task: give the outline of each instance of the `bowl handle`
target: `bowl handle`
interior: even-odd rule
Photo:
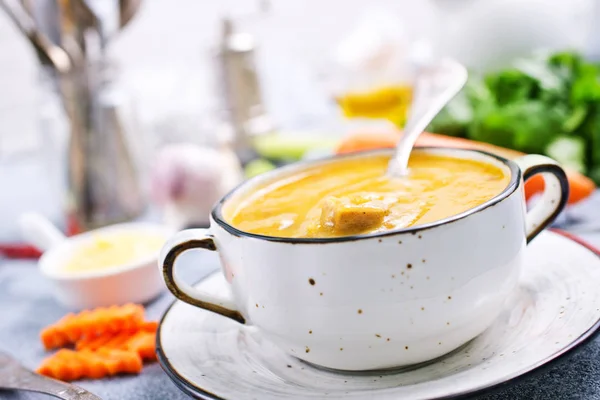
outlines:
[[[217,251],[214,238],[207,229],[188,229],[176,233],[162,248],[159,260],[159,265],[166,285],[173,295],[180,300],[189,304],[227,317],[241,323],[245,323],[245,319],[239,311],[231,298],[217,296],[199,291],[180,279],[175,272],[175,266],[177,257],[186,251],[193,249],[203,249],[211,251]]]
[[[540,174],[544,180],[544,191],[539,200],[532,209],[527,212],[526,217],[526,239],[528,243],[544,229],[553,222],[566,205],[569,195],[569,186],[567,177],[565,172],[556,161],[544,156],[531,154],[524,156],[514,160],[523,172],[523,180],[526,181],[535,175]]]
[[[19,220],[19,226],[22,234],[25,239],[26,240],[43,252],[48,250],[64,241],[66,238],[64,234],[49,220],[44,216],[37,213],[30,212],[22,215]]]

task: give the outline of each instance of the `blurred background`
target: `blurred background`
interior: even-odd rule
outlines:
[[[23,212],[38,211],[69,234],[126,220],[158,219],[176,228],[206,225],[211,204],[241,180],[288,162],[334,153],[390,146],[397,140],[410,107],[415,61],[451,56],[466,65],[472,74],[466,88],[436,119],[427,131],[445,135],[427,137],[427,144],[473,147],[475,142],[500,146],[498,153],[512,158],[504,149],[547,154],[568,168],[572,194],[569,207],[556,225],[596,240],[600,224],[595,186],[600,180],[600,0],[430,0],[426,1],[384,0],[366,2],[355,0],[298,1],[114,0],[0,0],[0,245],[4,255],[28,254],[17,228],[17,217]],[[528,197],[532,202],[541,188],[528,187]]]

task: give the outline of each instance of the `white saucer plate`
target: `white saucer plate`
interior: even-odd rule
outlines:
[[[555,232],[544,232],[528,247],[526,265],[521,274],[519,287],[507,302],[504,312],[487,331],[461,348],[433,362],[400,370],[380,372],[348,373],[320,369],[284,353],[263,338],[256,329],[177,301],[166,312],[161,322],[157,337],[157,350],[161,366],[180,389],[195,398],[236,400],[257,399],[357,399],[390,400],[444,399],[476,394],[520,378],[541,367],[553,364],[569,351],[591,339],[600,327],[600,259],[595,252],[574,240]],[[221,273],[217,271],[196,285],[203,290],[215,293],[226,291],[226,283]]]

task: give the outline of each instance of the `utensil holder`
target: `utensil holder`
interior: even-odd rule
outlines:
[[[125,94],[115,81],[115,68],[105,60],[100,60],[94,63],[78,66],[70,72],[59,77],[62,98],[71,124],[71,133],[69,151],[67,160],[69,189],[68,198],[68,210],[69,218],[76,226],[78,230],[83,231],[133,219],[144,211],[145,205],[141,189],[135,157],[135,139],[132,135],[135,129],[131,115],[126,114]]]

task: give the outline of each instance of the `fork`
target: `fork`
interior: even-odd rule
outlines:
[[[44,393],[63,400],[103,400],[99,397],[94,395],[80,387],[53,379],[42,376],[31,371],[22,366],[13,358],[0,350],[0,389],[20,390]]]

